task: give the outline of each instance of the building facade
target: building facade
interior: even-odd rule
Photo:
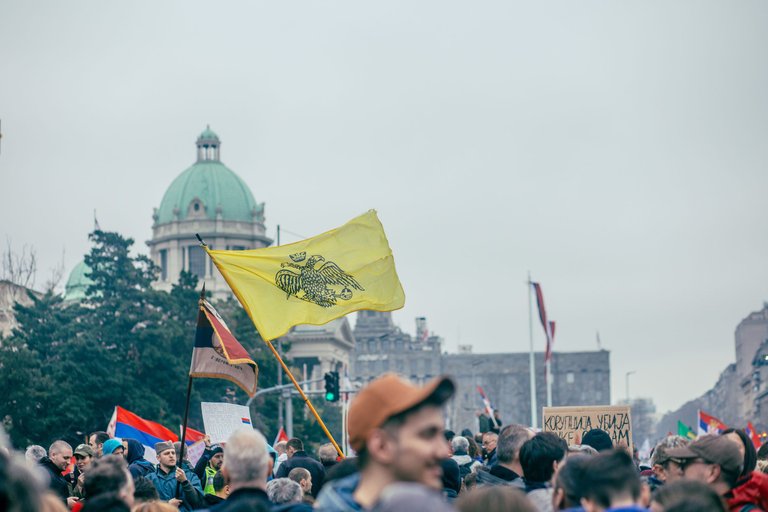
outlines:
[[[387,372],[395,372],[417,383],[423,383],[439,375],[446,374],[452,376],[457,384],[457,392],[448,409],[448,427],[458,432],[466,427],[475,432],[478,430],[478,414],[483,406],[477,387],[481,386],[495,408],[499,409],[503,422],[531,425],[529,353],[506,353],[472,354],[467,347],[460,354],[450,354],[442,352],[442,339],[428,332],[424,318],[417,318],[416,337],[403,332],[392,322],[391,313],[362,311],[358,314],[354,332],[356,342],[354,351],[350,357],[350,373],[353,380],[361,385]],[[611,403],[609,351],[596,351],[567,353],[555,352],[552,357],[553,406],[578,405],[606,405]],[[538,422],[541,426],[541,407],[546,404],[546,386],[544,374],[544,353],[535,353]]]
[[[264,203],[257,203],[250,189],[241,178],[221,162],[221,140],[209,127],[196,140],[196,162],[177,177],[166,190],[159,207],[155,209],[153,216],[152,237],[147,243],[150,249],[150,257],[160,268],[160,275],[155,287],[169,292],[182,270],[195,274],[215,298],[225,298],[231,293],[225,281],[203,250],[195,235],[199,234],[210,248],[240,250],[268,247],[273,241],[266,236]]]
[[[656,431],[667,432],[679,420],[696,430],[697,410],[703,410],[717,417],[727,424],[736,428],[745,428],[747,421],[751,421],[759,432],[768,432],[768,302],[761,310],[752,312],[737,325],[734,335],[735,362],[730,364],[723,370],[714,386],[702,395],[686,403],[676,410],[669,412],[661,420]]]

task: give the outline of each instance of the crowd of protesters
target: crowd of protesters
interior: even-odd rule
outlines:
[[[242,511],[406,511],[490,511],[553,512],[557,511],[750,512],[768,511],[768,447],[757,451],[744,431],[732,429],[692,441],[670,434],[655,446],[648,466],[640,464],[623,446],[616,447],[607,433],[597,429],[584,433],[580,445],[570,445],[552,432],[536,432],[524,425],[503,424],[499,413],[483,417],[486,431],[476,434],[466,429],[458,435],[445,429],[443,407],[456,391],[452,379],[443,376],[420,388],[390,373],[366,385],[352,401],[348,415],[349,443],[356,456],[339,461],[333,444],[322,445],[314,458],[296,438],[270,446],[258,429],[241,429],[220,446],[206,441],[205,451],[193,467],[179,443],[160,442],[155,445],[156,465],[145,458],[145,447],[135,439],[114,439],[104,432],[93,432],[86,443],[74,447],[59,439],[47,449],[33,444],[23,455],[4,447],[0,452],[0,510],[12,512],[117,511],[159,512],[179,510]]]

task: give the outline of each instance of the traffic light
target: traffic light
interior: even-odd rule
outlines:
[[[326,373],[324,376],[325,380],[325,397],[327,401],[332,402],[336,402],[340,399],[339,377],[339,373],[335,371]]]

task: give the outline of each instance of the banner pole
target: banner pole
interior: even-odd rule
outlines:
[[[188,416],[189,411],[192,383],[192,377],[189,377],[188,382],[186,398],[184,417],[182,425],[182,433],[179,459],[177,462],[177,467],[182,467],[183,460],[184,458]],[[181,482],[177,482],[175,495],[173,496],[178,497],[180,494]]]
[[[281,365],[283,369],[306,404],[309,408],[321,427],[341,458],[345,458],[343,451],[341,449],[329,431],[309,399],[304,392],[279,354],[270,341],[266,341],[267,346],[268,346]]]
[[[538,428],[537,414],[536,385],[535,362],[533,336],[532,304],[533,300],[532,293],[532,283],[529,271],[528,276],[529,312],[529,333],[530,341],[529,364],[530,388],[531,420],[531,425],[534,429]]]

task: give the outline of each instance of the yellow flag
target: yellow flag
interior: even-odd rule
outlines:
[[[375,211],[371,210],[338,228],[306,240],[286,245],[253,250],[233,251],[205,249],[252,320],[265,341],[273,340],[289,331],[291,327],[300,324],[321,324],[358,310],[392,311],[403,307],[405,300],[404,292],[395,270],[394,259],[382,226]]]

